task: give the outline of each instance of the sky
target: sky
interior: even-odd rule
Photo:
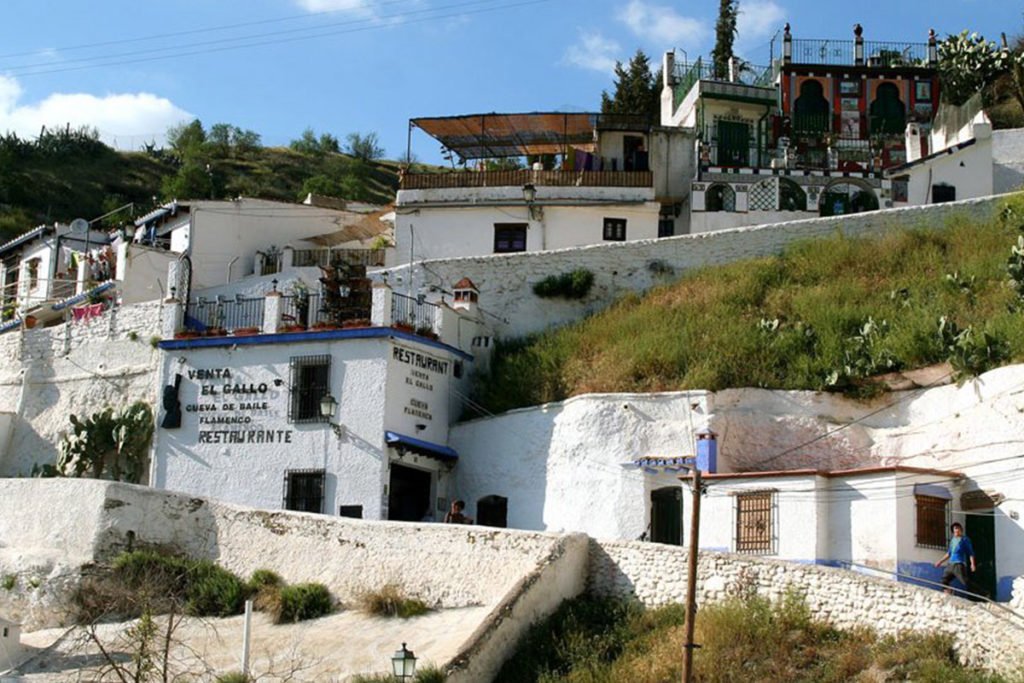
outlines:
[[[490,112],[597,111],[602,91],[613,89],[613,66],[642,48],[657,66],[665,50],[682,50],[690,60],[711,51],[719,0],[172,0],[44,0],[4,0],[0,5],[0,129],[33,138],[42,126],[87,125],[97,128],[105,142],[120,149],[133,149],[150,140],[161,144],[169,126],[198,117],[207,128],[218,121],[257,131],[266,145],[286,145],[309,127],[345,139],[346,134],[376,132],[389,158],[405,158],[410,118]],[[941,37],[967,28],[997,40],[999,32],[1024,33],[1024,2],[1017,0],[865,0],[839,3],[832,0],[741,0],[737,53],[753,64],[768,65],[770,41],[789,20],[794,38],[852,39],[852,26],[861,22],[866,40],[926,41],[929,27]],[[423,162],[439,162],[439,144],[417,129],[412,136],[412,153]]]

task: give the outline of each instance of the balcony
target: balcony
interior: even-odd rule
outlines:
[[[708,88],[709,92],[737,96],[757,96],[759,92],[750,88],[769,88],[773,86],[776,74],[771,67],[760,66],[744,63],[740,64],[731,81],[728,74],[718,72],[711,61],[699,58],[693,63],[680,62],[674,65],[675,84],[673,87],[674,109],[679,107],[696,83],[702,81],[732,88]],[[773,89],[769,94],[763,95],[767,100],[774,100],[777,96]]]
[[[649,188],[653,186],[653,175],[651,171],[585,171],[554,170],[548,171],[536,171],[521,169],[496,171],[457,171],[446,173],[426,173],[406,174],[402,177],[400,190],[422,190],[468,188],[522,187],[529,184],[539,187],[602,187],[625,188]]]

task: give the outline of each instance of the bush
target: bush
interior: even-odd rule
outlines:
[[[275,623],[286,623],[318,618],[331,613],[333,609],[333,601],[327,588],[323,584],[315,583],[306,583],[282,587],[279,592],[280,598],[279,612],[275,616]]]
[[[258,569],[252,575],[248,583],[249,593],[254,596],[254,606],[256,610],[268,612],[277,615],[280,610],[280,594],[284,581],[278,574],[270,570]]]
[[[536,295],[543,298],[561,297],[568,299],[582,299],[588,294],[592,287],[594,279],[593,273],[585,268],[582,268],[558,275],[548,276],[534,285],[533,290]]]
[[[215,679],[215,683],[249,683],[253,680],[240,671],[233,671],[219,676]]]
[[[391,617],[408,618],[421,615],[429,611],[428,606],[420,599],[407,597],[398,584],[388,584],[378,590],[365,592],[359,598],[359,604],[361,609],[368,614]]]
[[[193,563],[189,571],[186,611],[191,614],[201,616],[228,616],[241,613],[244,609],[244,603],[249,594],[246,585],[234,574],[209,561],[203,560]]]

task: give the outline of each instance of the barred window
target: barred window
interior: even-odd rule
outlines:
[[[310,356],[292,357],[290,361],[290,397],[288,419],[290,423],[321,422],[329,421],[329,417],[320,416],[320,400],[329,393],[330,355],[319,356]]]
[[[736,495],[736,510],[735,547],[737,553],[771,554],[774,550],[775,491],[757,491],[756,492],[740,493]]]
[[[618,218],[608,218],[604,218],[603,233],[603,239],[606,241],[626,241],[626,236],[627,219]]]
[[[286,510],[321,513],[323,508],[325,470],[290,470],[285,473],[284,488],[285,488],[283,505]]]
[[[949,501],[942,498],[923,495],[916,495],[916,546],[943,549],[946,545],[946,530],[949,519]]]

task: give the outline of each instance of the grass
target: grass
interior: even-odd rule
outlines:
[[[358,600],[360,609],[368,614],[390,617],[409,618],[422,615],[429,611],[428,606],[421,600],[404,595],[403,588],[396,584],[388,584],[379,589],[363,593]]]
[[[878,239],[852,239],[839,236],[797,244],[776,257],[749,260],[694,272],[642,296],[630,293],[596,316],[534,337],[499,344],[490,375],[477,385],[477,399],[491,413],[592,392],[643,392],[746,387],[840,391],[852,395],[873,395],[880,387],[871,378],[882,373],[953,360],[965,374],[1024,359],[1024,331],[1020,299],[1008,282],[1007,260],[1024,224],[1024,196],[1008,201],[1004,215],[985,223],[958,217],[945,226],[895,233]],[[944,336],[939,321],[948,320]]]
[[[698,613],[694,640],[702,645],[694,657],[695,680],[711,682],[748,681],[793,681],[820,682],[897,680],[999,683],[1003,678],[958,666],[948,636],[915,634],[878,638],[869,630],[842,632],[812,619],[805,602],[793,594],[774,604],[753,594],[704,607]],[[549,619],[534,626],[495,679],[499,683],[617,683],[660,683],[681,678],[684,610],[680,604],[652,610],[618,600],[583,597],[566,602]]]

